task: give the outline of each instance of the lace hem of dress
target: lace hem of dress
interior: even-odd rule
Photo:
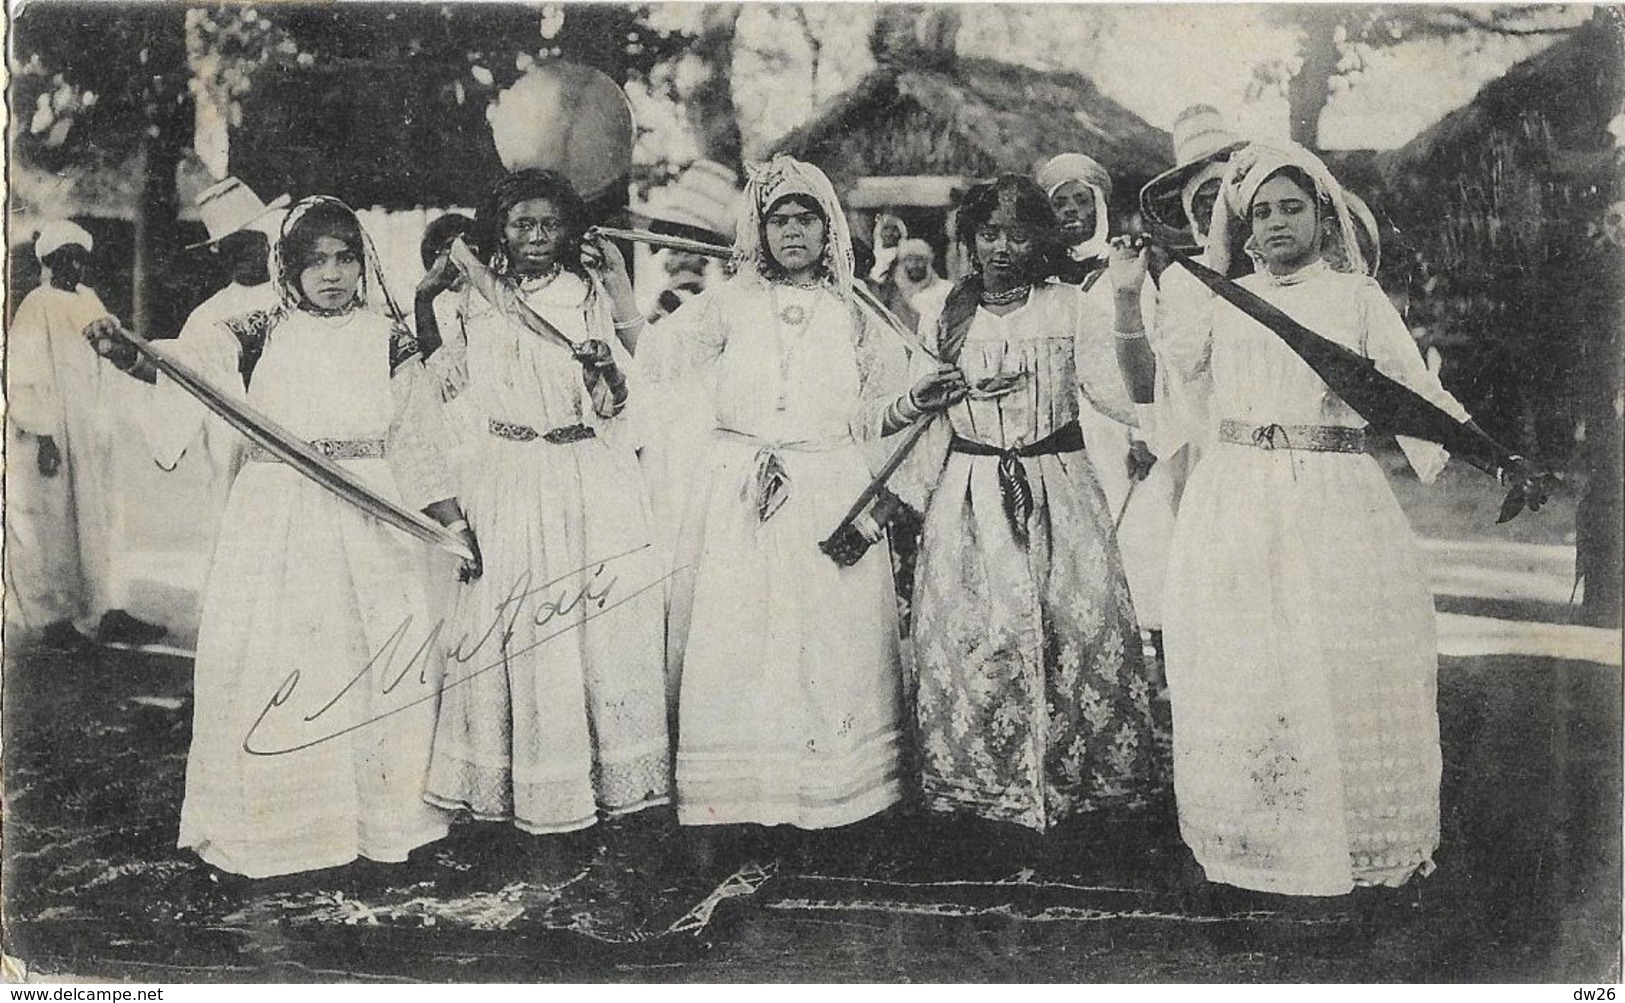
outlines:
[[[597,820],[598,813],[622,814],[671,801],[671,769],[669,755],[663,752],[641,756],[626,762],[594,764],[592,776],[532,783],[514,781],[510,766],[486,766],[459,759],[436,761],[426,800],[438,806],[469,811],[476,818],[488,821],[513,821],[518,827],[534,832],[564,832],[587,827]]]

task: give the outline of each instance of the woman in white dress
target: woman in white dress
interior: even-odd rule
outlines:
[[[583,830],[606,814],[623,814],[669,802],[670,762],[664,670],[664,567],[655,546],[628,417],[627,353],[615,335],[630,339],[641,324],[623,262],[613,245],[585,242],[585,205],[566,180],[554,172],[525,169],[500,180],[477,211],[473,233],[494,274],[495,304],[473,283],[464,285],[435,367],[445,375],[446,413],[460,443],[456,458],[459,493],[484,552],[485,573],[460,591],[448,640],[452,647],[427,789],[430,802],[539,835]],[[419,291],[418,323],[436,323],[431,301],[451,288],[456,272],[442,265]],[[569,344],[541,336],[525,321],[525,310],[546,320]]]
[[[350,506],[262,450],[252,447],[231,488],[204,594],[195,670],[193,730],[178,843],[220,870],[258,879],[344,864],[361,857],[391,863],[447,833],[450,815],[423,802],[442,662],[427,648],[433,630],[424,596],[426,553],[422,545]],[[457,511],[443,461],[427,431],[422,364],[402,330],[366,306],[379,291],[366,240],[353,212],[337,200],[313,197],[291,208],[277,246],[278,310],[228,320],[215,330],[220,352],[194,354],[193,362],[214,386],[245,393],[246,401],[384,494],[456,524]],[[188,398],[163,412],[192,428],[201,405]],[[118,326],[111,320],[89,334],[113,346]],[[182,391],[162,381],[157,391],[180,398]]]
[[[924,793],[928,806],[1027,827],[1042,833],[1079,812],[1144,807],[1163,786],[1155,761],[1149,685],[1112,519],[1094,464],[1122,462],[1117,452],[1101,460],[1089,455],[1079,425],[1080,410],[1091,407],[1126,425],[1136,420],[1113,351],[1112,324],[1079,288],[1053,278],[1064,254],[1054,213],[1043,191],[1030,179],[1008,175],[968,191],[958,217],[977,268],[951,292],[932,345],[940,360],[959,367],[971,390],[918,452],[918,461],[896,482],[902,498],[926,512],[916,580],[913,634],[919,677],[918,714]]]
[[[826,177],[816,168],[782,155],[752,174],[736,247],[737,276],[688,303],[663,323],[662,335],[678,339],[709,386],[714,429],[707,463],[686,509],[673,594],[672,670],[680,675],[677,785],[679,822],[690,827],[743,823],[824,829],[856,823],[896,803],[903,794],[903,692],[895,598],[887,549],[872,518],[837,542],[840,564],[819,550],[870,478],[872,458],[863,445],[897,430],[920,412],[907,404],[907,360],[899,340],[865,321],[850,296],[854,264],[846,219]],[[946,392],[933,378],[918,388],[917,400]]]
[[[1367,453],[1367,425],[1277,336],[1233,307],[1214,298],[1203,324],[1168,334],[1156,348],[1154,362],[1177,380],[1209,382],[1218,441],[1203,455],[1184,494],[1172,550],[1165,609],[1167,669],[1174,723],[1175,783],[1182,835],[1209,880],[1253,890],[1298,895],[1339,895],[1359,885],[1397,885],[1430,870],[1438,842],[1440,761],[1433,606],[1421,553],[1377,461]],[[1463,420],[1467,413],[1428,370],[1400,317],[1366,269],[1342,189],[1318,159],[1298,146],[1255,144],[1233,156],[1215,213],[1210,254],[1224,254],[1230,232],[1240,227],[1258,270],[1238,281],[1315,332],[1372,359],[1378,370]],[[1438,446],[1401,438],[1400,443],[1424,483],[1437,475],[1446,457]],[[1124,367],[1131,381],[1143,380],[1153,354],[1148,349]]]

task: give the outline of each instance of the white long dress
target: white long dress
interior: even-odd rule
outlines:
[[[715,433],[682,530],[672,610],[674,671],[681,674],[677,782],[679,822],[688,825],[743,823],[821,828],[850,824],[881,811],[902,797],[902,686],[896,606],[888,549],[880,542],[851,568],[841,568],[818,549],[865,486],[872,470],[862,443],[879,438],[883,410],[908,388],[901,346],[855,318],[847,304],[827,288],[800,289],[745,275],[694,300],[662,323],[692,349],[694,361],[709,374]],[[762,476],[777,464],[788,481],[782,506],[762,521]]]
[[[1377,461],[1369,455],[1220,443],[1207,448],[1185,491],[1173,544],[1166,609],[1167,674],[1173,713],[1176,793],[1182,833],[1210,880],[1281,894],[1335,895],[1359,884],[1396,884],[1429,867],[1439,839],[1439,752],[1434,614],[1422,557]],[[1277,336],[1222,302],[1213,303],[1210,323],[1160,347],[1158,360],[1184,377],[1211,378],[1215,419],[1240,419],[1247,427],[1365,425]],[[1317,264],[1283,280],[1253,274],[1240,282],[1316,332],[1371,358],[1381,370],[1460,418],[1466,414],[1426,368],[1400,318],[1374,281]],[[1436,476],[1444,455],[1436,446],[1401,440],[1423,480]]]
[[[595,824],[600,813],[624,813],[669,802],[670,776],[664,642],[665,566],[653,539],[629,418],[639,391],[632,385],[629,410],[611,418],[597,414],[580,364],[568,351],[511,322],[475,292],[467,291],[445,344],[449,418],[459,437],[458,494],[483,551],[484,575],[459,591],[429,786],[430,800],[537,834],[577,830]],[[609,342],[624,372],[629,363],[614,337],[606,296],[564,272],[542,288],[520,287],[526,302],[576,342],[592,336]]]
[[[223,870],[258,878],[343,864],[360,857],[400,862],[409,851],[446,834],[449,815],[422,802],[442,663],[428,644],[433,628],[424,599],[424,545],[358,511],[279,461],[250,460],[233,481],[205,591],[195,670],[195,708],[179,842]],[[295,312],[274,327],[246,392],[249,403],[303,439],[371,443],[372,457],[335,459],[371,486],[414,509],[450,494],[445,476],[406,407],[413,373],[390,378],[391,330],[384,318],[358,310],[335,318]],[[225,371],[204,374],[223,388],[238,374],[234,363]]]
[[[6,333],[6,532],[5,579],[9,623],[37,629],[63,619],[76,620],[83,629],[93,627],[99,614],[122,605],[115,559],[118,512],[115,452],[112,447],[111,416],[126,389],[127,378],[98,357],[82,334],[83,327],[109,313],[94,291],[83,285],[71,293],[45,284],[24,297]],[[39,440],[51,436],[61,455],[60,469],[49,477],[39,473],[36,458]]]

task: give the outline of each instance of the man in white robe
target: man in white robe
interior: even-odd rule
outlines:
[[[205,371],[215,371],[207,362],[216,355],[231,362],[229,368],[236,369],[241,345],[228,322],[270,313],[278,307],[278,294],[269,277],[270,236],[260,227],[289,201],[285,194],[267,205],[237,178],[229,177],[198,195],[198,210],[210,237],[187,250],[206,248],[223,263],[231,279],[227,284],[191,312],[172,348],[177,358]],[[160,395],[191,411],[191,419],[178,421],[168,414],[148,424],[148,437],[156,462],[166,470],[173,470],[188,450],[198,450],[209,463],[213,514],[223,510],[232,480],[241,461],[242,437],[199,404],[171,395]]]
[[[1174,516],[1173,490],[1167,471],[1156,462],[1164,447],[1158,440],[1159,426],[1156,404],[1138,407],[1140,426],[1132,429],[1086,407],[1079,416],[1088,452],[1111,511],[1118,517],[1117,538],[1139,626],[1150,632],[1153,645],[1160,644],[1161,598]],[[1072,267],[1062,275],[1066,281],[1077,284],[1107,317],[1114,313],[1112,284],[1105,277],[1109,248],[1108,204],[1113,187],[1108,171],[1094,159],[1076,152],[1055,156],[1037,171],[1036,180],[1049,197],[1068,243]],[[1154,287],[1147,282],[1141,296],[1141,313],[1154,335],[1157,304]]]
[[[132,618],[125,610],[117,542],[121,503],[113,473],[119,441],[108,418],[119,397],[113,385],[124,377],[98,357],[82,333],[87,325],[109,313],[95,292],[82,282],[94,244],[90,233],[69,221],[52,221],[41,227],[34,249],[42,268],[42,283],[22,300],[8,332],[5,586],[7,594],[7,635],[37,632],[50,647],[76,648],[93,625],[98,642],[138,645],[152,643],[164,635],[164,628]]]

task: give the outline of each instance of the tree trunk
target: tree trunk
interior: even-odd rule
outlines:
[[[145,51],[141,59],[147,78],[143,91],[145,126],[139,144],[138,164],[141,172],[141,196],[135,208],[132,319],[136,331],[149,335],[166,333],[158,330],[163,317],[159,306],[164,300],[162,287],[178,242],[178,211],[177,172],[190,132],[192,110],[189,92],[184,7],[157,7],[147,12],[140,38]]]
[[[1338,60],[1337,29],[1347,15],[1343,8],[1328,5],[1311,5],[1300,12],[1299,19],[1303,32],[1303,40],[1301,44],[1302,66],[1289,82],[1288,89],[1291,140],[1312,150],[1318,150],[1320,120],[1330,96],[1330,82],[1336,70]]]
[[[737,5],[720,4],[707,7],[699,34],[689,53],[705,65],[708,74],[687,94],[682,96],[690,126],[699,140],[704,157],[724,165],[737,172],[742,169],[742,141],[731,86],[735,28],[741,9]]]

